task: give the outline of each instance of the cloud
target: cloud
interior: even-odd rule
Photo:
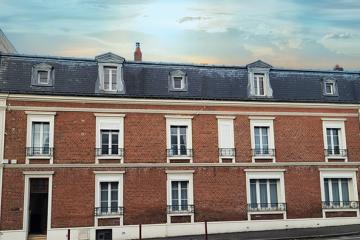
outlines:
[[[195,17],[187,16],[185,17],[183,17],[178,20],[179,23],[182,23],[192,21],[199,21],[211,19],[208,17],[203,17],[199,16]]]
[[[350,39],[354,37],[354,34],[346,32],[347,33],[329,33],[325,35],[323,39]]]

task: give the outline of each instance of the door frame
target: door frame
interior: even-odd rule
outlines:
[[[48,199],[47,220],[47,230],[48,232],[51,228],[51,220],[52,198],[52,179],[54,172],[55,171],[24,171],[23,174],[25,175],[24,194],[24,201],[23,222],[23,230],[25,231],[26,237],[28,236],[29,226],[29,213],[30,193],[30,179],[35,178],[48,178]]]

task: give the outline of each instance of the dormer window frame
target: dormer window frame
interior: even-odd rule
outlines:
[[[103,77],[101,87],[102,85],[102,90],[108,92],[117,92],[118,88],[118,83],[117,83],[119,71],[119,65],[117,64],[105,64],[102,66],[103,70]],[[108,78],[109,76],[108,88],[105,87],[106,68],[110,70]],[[113,85],[114,81],[113,76],[113,71],[115,71],[115,89],[113,89]]]
[[[125,85],[123,73],[125,59],[122,57],[117,55],[110,52],[94,57],[97,62],[98,66],[98,77],[95,90],[97,93],[116,94],[125,94]],[[116,70],[116,85],[114,82],[111,75],[109,79],[109,83],[108,87],[105,87],[105,72],[106,68],[115,68]],[[116,89],[113,88],[114,84]]]
[[[273,92],[270,84],[270,80],[269,75],[270,69],[268,68],[248,68],[248,78],[249,96],[254,97],[271,97],[273,96]],[[260,85],[260,77],[263,77],[263,94],[261,94]],[[256,82],[257,86],[254,86]]]
[[[50,65],[45,63],[39,63],[41,64],[34,65],[32,71],[32,76],[31,83],[33,86],[48,87],[49,87],[53,86],[54,82],[54,79],[55,75],[53,66]],[[43,73],[46,72],[47,74],[47,80],[46,82],[42,82],[41,79],[41,73]]]
[[[324,79],[323,82],[323,95],[326,96],[338,96],[337,81],[333,79]],[[327,85],[330,84],[332,85],[331,92],[328,92],[327,89]]]
[[[178,91],[183,92],[188,90],[188,86],[187,75],[186,73],[180,70],[176,70],[169,73],[169,91],[174,91],[174,92]],[[175,82],[177,79],[178,81],[180,77],[181,79],[181,86],[180,88],[176,86]]]

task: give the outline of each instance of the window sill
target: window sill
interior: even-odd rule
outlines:
[[[194,213],[189,211],[184,211],[182,212],[177,212],[171,213],[167,213],[168,216],[185,216],[194,215]]]
[[[28,156],[25,158],[30,160],[33,159],[41,159],[48,160],[52,158],[52,156],[50,155],[34,155],[32,156]]]
[[[348,160],[347,156],[334,155],[330,155],[330,156],[325,157],[325,161],[328,162],[330,161],[328,160],[344,160],[342,161],[347,162]]]
[[[188,162],[192,163],[193,162],[193,158],[190,156],[182,155],[184,156],[175,156],[167,157],[167,162],[170,163],[172,162],[170,161],[176,160],[174,161],[179,161],[181,164],[183,159],[184,163],[190,163]]]
[[[259,214],[285,214],[286,212],[286,210],[271,210],[267,211],[248,211],[248,214],[252,215]]]
[[[123,158],[122,156],[116,155],[102,155],[95,157],[100,160],[113,159],[119,160]]]
[[[235,156],[219,156],[219,162],[222,163],[235,163]],[[225,160],[231,160],[229,161],[223,161]]]
[[[274,163],[275,161],[275,156],[265,155],[256,155],[258,156],[253,156],[252,158],[252,162],[254,163],[258,160],[272,160],[270,161]]]
[[[120,218],[124,216],[120,214],[103,214],[105,215],[100,215],[94,216],[99,219],[100,217],[100,219],[113,218]]]

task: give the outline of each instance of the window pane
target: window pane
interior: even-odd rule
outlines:
[[[338,154],[340,153],[339,148],[340,150],[339,141],[339,129],[333,129],[333,141],[334,147],[333,145],[334,150],[334,154]]]
[[[173,207],[179,205],[178,192],[179,191],[178,188],[178,183],[180,182],[176,181],[172,181],[171,186],[172,186],[171,193],[172,199],[172,203]]]
[[[267,180],[262,179],[258,181],[260,182],[259,186],[260,184],[260,202],[262,207],[267,207],[267,204],[266,203],[268,202],[267,197],[268,196],[267,189]]]
[[[104,67],[104,88],[105,90],[109,90],[110,86],[109,88],[110,84],[109,86],[110,82],[110,68],[106,67]]]
[[[101,130],[101,153],[104,154],[108,154],[109,152],[109,136],[110,132],[107,130]]]
[[[111,78],[112,83],[111,81],[112,85],[111,88],[112,90],[116,90],[116,82],[117,76],[116,71],[117,73],[116,68],[113,68],[112,71],[112,75],[111,73],[112,79]]]
[[[118,131],[112,131],[112,135],[110,136],[112,136],[111,140],[112,144],[111,149],[111,154],[115,154],[114,155],[118,154]]]
[[[181,77],[174,77],[173,80],[173,87],[176,89],[182,89],[182,84],[183,78]]]
[[[181,200],[182,210],[186,210],[188,209],[187,204],[188,206],[188,182],[186,181],[182,181],[181,184]]]
[[[259,95],[264,95],[264,84],[263,77],[259,77]]]
[[[37,122],[33,122],[32,125],[32,147],[34,148],[38,148],[42,147],[40,145],[40,133],[41,123]],[[34,151],[38,151],[38,149],[34,149]]]
[[[340,201],[339,188],[338,179],[331,179],[332,187],[332,192],[333,200],[334,202],[338,202]]]
[[[273,180],[269,180],[270,182],[270,202],[272,203],[271,205],[272,207],[276,207],[278,202],[277,185],[277,180],[271,179]]]
[[[328,94],[332,94],[334,92],[333,89],[333,83],[326,83],[326,93]]]
[[[255,145],[256,153],[259,154],[260,154],[260,148],[261,150],[260,141],[260,127],[256,127],[254,128],[255,136]]]
[[[347,179],[341,179],[342,195],[342,201],[346,203],[347,202],[349,202],[349,183],[348,185],[349,180]]]
[[[331,154],[332,154],[333,145],[332,144],[332,132],[330,128],[328,128],[326,129],[327,137],[327,143],[328,153]]]
[[[258,92],[258,79],[256,75],[254,78],[253,86],[254,84],[254,94],[256,95],[260,94]]]
[[[250,194],[251,208],[257,208],[257,204],[256,187],[256,180],[252,179],[250,181]]]
[[[324,184],[325,198],[325,202],[329,202],[330,201],[329,190],[329,183],[328,179],[324,179]]]
[[[261,148],[263,149],[263,153],[266,154],[268,154],[268,147],[269,149],[268,142],[268,127],[263,127],[261,128],[262,140],[262,144]]]
[[[47,84],[48,82],[48,72],[46,71],[38,71],[38,83],[43,84]]]

